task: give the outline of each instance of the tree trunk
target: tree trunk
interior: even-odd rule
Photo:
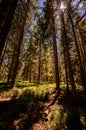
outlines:
[[[55,24],[54,13],[53,4],[52,5],[52,9],[53,17],[52,15],[53,27],[53,45],[54,55],[55,69],[55,74],[56,86],[56,90],[58,90],[57,93],[57,97],[59,95],[60,91],[60,82],[59,69],[58,56],[57,47],[56,34],[56,28]],[[54,1],[52,0],[52,3],[54,3]]]
[[[9,29],[11,25],[12,20],[14,15],[18,0],[11,0],[5,1],[7,0],[2,0],[2,1],[0,5],[0,58],[4,47],[7,36],[9,32]]]
[[[61,12],[62,18],[63,30],[65,43],[65,47],[66,51],[65,49],[67,58],[67,63],[69,75],[71,85],[72,89],[72,92],[75,93],[76,89],[74,80],[72,67],[71,62],[69,49],[68,38],[67,37],[65,24],[63,12]]]
[[[76,27],[77,30],[76,29],[77,37],[78,37],[79,45],[81,45],[79,46],[79,49],[81,53],[81,60],[82,60],[83,68],[85,73],[86,72],[86,68],[85,67],[86,67],[86,62],[85,61],[86,61],[86,49],[81,36],[79,26]],[[86,74],[86,73],[85,74]]]
[[[56,90],[58,90],[58,95],[60,92],[60,83],[59,70],[58,57],[57,46],[56,35],[55,22],[54,15],[54,11],[53,14],[53,27],[54,25],[53,31],[54,35],[53,33],[53,44],[54,54],[55,68],[55,74],[56,86]]]
[[[40,85],[41,81],[41,40],[39,43],[39,60],[38,73],[38,82]]]
[[[31,66],[30,64],[29,76],[29,81],[31,84],[32,80],[32,71]]]
[[[0,70],[2,65],[4,57],[4,56],[6,52],[6,44],[3,51],[3,52],[0,58]]]
[[[27,3],[25,13],[24,20],[21,27],[20,32],[19,39],[16,45],[16,49],[14,53],[15,55],[12,65],[13,65],[12,73],[11,78],[10,86],[13,87],[14,87],[17,73],[19,63],[19,59],[21,47],[23,41],[24,29],[26,21],[27,13],[29,5],[28,1]]]
[[[8,84],[10,82],[13,71],[13,67],[14,67],[16,60],[15,62],[16,55],[16,51],[15,51],[17,47],[16,43],[15,46],[13,50],[12,58],[10,66],[8,73],[7,82]]]
[[[56,91],[57,89],[60,93],[60,82],[59,75],[59,71],[58,58],[57,47],[56,43],[57,45],[56,41],[56,37],[54,35],[53,40],[53,44],[54,54],[55,68],[55,73],[56,87]]]
[[[76,49],[78,56],[79,63],[80,69],[80,73],[82,85],[84,88],[86,94],[86,79],[83,67],[81,59],[80,52],[78,45],[77,38],[75,30],[74,25],[70,12],[69,13],[69,17],[72,28],[72,30],[74,37]],[[70,11],[70,8],[69,9]]]
[[[62,29],[62,45],[63,49],[64,61],[65,69],[65,73],[66,85],[67,92],[69,92],[68,81],[68,75],[67,62],[67,58],[65,45],[64,32],[63,27]]]

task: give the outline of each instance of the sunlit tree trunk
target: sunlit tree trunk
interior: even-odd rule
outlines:
[[[29,70],[29,81],[31,84],[32,80],[32,67],[30,63]]]
[[[38,65],[39,63],[38,68],[38,82],[40,85],[41,81],[41,50],[42,52],[41,47],[41,41],[39,41],[39,59],[38,57],[39,62]]]

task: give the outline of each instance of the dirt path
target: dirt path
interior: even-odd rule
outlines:
[[[11,99],[11,97],[0,97],[0,102],[4,102],[12,100]]]
[[[52,106],[54,105],[49,105],[52,104],[53,101],[56,95],[54,94],[56,93],[52,94],[51,94],[49,99],[48,102],[47,102],[44,104],[45,116],[43,120],[39,120],[38,122],[34,124],[30,130],[46,130],[46,125],[45,127],[46,122],[50,122],[52,118],[53,113]],[[54,107],[58,110],[60,107],[58,103],[58,99],[59,99],[63,96],[63,92],[62,94],[61,92],[57,100],[55,101],[54,106]],[[52,130],[52,128],[49,129]]]

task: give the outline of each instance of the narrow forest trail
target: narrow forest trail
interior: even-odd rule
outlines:
[[[56,120],[57,122],[54,123],[57,123],[57,127],[58,125],[57,129],[64,129],[64,128],[67,129],[67,127],[69,127],[71,129],[72,127],[76,129],[77,128],[77,124],[78,126],[79,124],[78,129],[83,130],[81,129],[85,130],[86,129],[86,125],[85,127],[82,122],[82,125],[80,120],[79,113],[82,117],[83,119],[85,115],[86,118],[86,107],[82,107],[81,105],[75,105],[71,103],[70,99],[71,95],[69,96],[67,96],[65,92],[61,91],[58,97],[52,105],[52,101],[53,102],[56,95],[55,93],[51,94],[48,101],[47,102],[46,101],[44,105],[45,115],[43,119],[38,121],[38,122],[34,124],[30,130],[52,130],[56,129],[53,127],[55,126],[51,124],[54,115],[52,115],[56,112],[59,113],[58,116],[62,113],[63,114],[59,116],[61,116],[60,119],[61,117],[60,121],[61,120],[60,124],[58,124],[58,120],[58,119]],[[70,115],[66,125],[70,125],[69,126],[66,126],[64,125],[65,123],[64,115],[66,114],[66,109],[70,114]],[[61,128],[58,126],[60,125],[63,125],[60,127],[63,127]],[[71,126],[74,125],[75,122],[75,126]],[[72,121],[72,122],[69,121],[73,120]],[[72,117],[71,115],[72,113]],[[74,120],[74,123],[73,122]]]
[[[59,95],[56,99],[56,95],[55,90],[54,88],[50,88],[49,84],[47,87],[47,91],[49,91],[49,97],[46,101],[43,97],[43,95],[39,96],[40,95],[36,95],[32,92],[32,88],[31,87],[31,92],[26,90],[23,91],[21,88],[19,90],[13,91],[14,96],[12,98],[12,90],[8,91],[5,92],[7,93],[2,93],[5,95],[0,96],[0,122],[0,130],[41,130],[63,130],[67,128],[69,128],[69,130],[77,129],[77,126],[79,126],[78,130],[85,130],[86,128],[85,121],[84,121],[86,118],[86,105],[81,104],[77,104],[76,100],[77,98],[78,97],[72,97],[72,94],[70,93],[67,94],[66,92],[61,90]],[[22,94],[20,96],[19,94],[22,90]],[[79,100],[81,99],[80,95],[78,96]],[[38,92],[38,89],[34,89],[37,90],[33,92]],[[80,102],[85,104],[85,101],[81,102],[83,101]],[[80,128],[83,127],[82,129]],[[41,91],[43,91],[42,89]]]
[[[61,91],[58,97],[55,101],[56,102],[53,102],[56,96],[56,93],[55,92],[51,94],[48,101],[44,103],[44,111],[45,115],[43,119],[38,121],[38,122],[34,124],[30,130],[44,130],[49,129],[47,130],[52,130],[54,129],[50,126],[49,125],[47,129],[46,122],[50,122],[52,120],[53,114],[53,113],[54,109],[58,109],[56,110],[59,111],[60,107],[59,100],[61,100],[63,98],[64,94],[64,93],[65,92]],[[53,110],[53,106],[54,108]]]

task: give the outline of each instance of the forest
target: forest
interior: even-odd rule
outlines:
[[[0,0],[0,130],[86,130],[86,0]]]

